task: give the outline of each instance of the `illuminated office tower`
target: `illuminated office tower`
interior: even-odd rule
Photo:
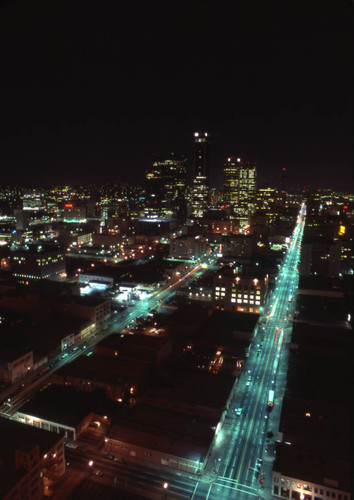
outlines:
[[[72,203],[66,203],[64,206],[64,217],[63,215],[64,222],[71,222],[75,223],[82,222],[86,222],[86,208],[83,206],[76,206]]]
[[[210,164],[210,135],[206,132],[202,133],[196,132],[194,134],[194,174],[193,181],[192,204],[192,216],[198,218],[203,216],[208,207],[209,178]]]
[[[238,204],[241,216],[247,217],[255,212],[256,192],[256,162],[245,162],[241,161],[240,175],[239,188],[239,204]]]
[[[256,206],[257,210],[265,211],[269,211],[273,209],[275,205],[278,192],[276,188],[269,186],[263,186],[258,188],[256,196]]]
[[[30,211],[37,211],[45,209],[42,195],[34,190],[32,190],[24,193],[23,198],[23,210]]]
[[[167,157],[161,157],[154,162],[152,169],[147,172],[145,183],[146,198],[145,211],[145,215],[150,218],[159,217],[167,218],[184,216],[185,208],[186,172],[186,159],[182,156],[178,156],[172,153]]]
[[[239,158],[231,157],[227,159],[227,160],[224,166],[224,201],[234,210],[237,205],[239,200],[239,179],[240,165],[241,159]]]
[[[241,219],[246,219],[255,212],[256,202],[256,163],[254,162],[244,161],[239,158],[231,157],[227,159],[224,168],[224,190],[225,202],[230,205],[235,216]]]

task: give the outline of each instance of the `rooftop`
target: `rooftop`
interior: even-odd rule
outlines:
[[[0,497],[2,498],[17,482],[20,478],[24,476],[25,472],[23,467],[15,469],[15,450],[24,450],[39,445],[39,450],[40,458],[54,447],[62,437],[58,434],[0,417],[0,431],[1,439],[0,462],[0,474],[1,478],[0,485]]]
[[[109,400],[99,391],[95,391],[87,393],[74,390],[75,389],[54,385],[48,386],[48,388],[37,393],[31,401],[20,408],[19,412],[35,417],[41,418],[53,422],[57,422],[70,427],[77,427],[90,412],[109,416],[120,408],[119,405]]]
[[[116,383],[122,380],[124,381],[128,378],[130,382],[134,380],[140,380],[146,374],[148,366],[148,362],[140,361],[135,363],[130,360],[124,359],[120,359],[120,357],[109,358],[96,354],[89,357],[82,356],[60,368],[56,373],[61,376],[68,376],[97,381],[105,383]]]
[[[138,405],[129,416],[129,420],[122,421],[117,425],[112,427],[109,436],[111,438],[157,450],[196,461],[203,461],[214,435],[212,428],[216,422],[211,422],[198,420],[194,417],[145,405]]]
[[[329,455],[324,455],[320,454],[315,451],[308,451],[284,444],[277,445],[276,458],[274,463],[273,470],[279,472],[283,475],[301,480],[329,486],[337,488],[344,491],[350,491],[352,486],[351,478],[352,470],[350,462],[339,459]]]

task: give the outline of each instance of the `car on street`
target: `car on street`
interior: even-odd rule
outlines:
[[[93,473],[95,475],[99,477],[102,477],[104,475],[102,471],[98,470],[94,470]]]
[[[66,442],[65,446],[72,449],[76,449],[78,448],[78,444],[71,442]]]
[[[115,456],[114,456],[111,454],[107,454],[103,456],[105,457],[104,458],[111,460],[115,460]]]
[[[125,464],[127,463],[125,459],[120,457],[115,457],[114,460],[120,463]]]
[[[237,410],[236,408],[236,415],[239,416],[242,414],[242,410],[244,410],[242,408],[238,408]]]

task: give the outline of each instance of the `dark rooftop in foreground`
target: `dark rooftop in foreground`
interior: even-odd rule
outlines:
[[[109,358],[95,354],[89,357],[82,356],[60,368],[56,373],[62,376],[69,376],[92,380],[100,381],[106,383],[115,383],[119,381],[134,380],[141,378],[147,371],[148,367],[148,362],[140,361],[135,363],[127,359]]]
[[[95,391],[87,393],[77,391],[71,388],[54,385],[49,386],[51,387],[37,393],[31,401],[20,408],[19,412],[47,420],[53,422],[57,422],[70,427],[76,427],[90,413],[100,414],[109,416],[119,410],[120,406],[108,399],[99,391]]]
[[[46,453],[54,447],[61,437],[57,434],[46,430],[40,429],[7,419],[0,417],[0,434],[1,438],[0,451],[0,497],[2,498],[21,478],[25,474],[25,470],[21,467],[15,469],[15,450],[25,450],[33,447],[38,444],[39,448],[40,459]]]
[[[7,457],[12,456],[15,449],[22,449],[25,447],[38,443],[40,450],[40,456],[42,456],[57,443],[59,438],[57,433],[52,432],[34,427],[1,417],[0,418],[1,452],[0,452],[2,457]]]
[[[276,459],[273,466],[273,470],[279,472],[283,475],[300,479],[301,480],[325,485],[346,491],[350,491],[352,486],[351,478],[352,470],[350,461],[345,461],[330,455],[320,455],[314,450],[312,451],[304,450],[293,445],[277,444]]]
[[[202,461],[209,447],[214,435],[214,431],[211,426],[218,424],[215,422],[198,420],[192,416],[182,414],[171,411],[145,405],[140,405],[133,410],[127,420],[120,421],[117,425],[113,426],[109,434],[110,438],[119,440],[148,448],[154,449],[174,455],[183,457],[197,461]]]

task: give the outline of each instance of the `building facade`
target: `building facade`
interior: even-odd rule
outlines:
[[[86,207],[82,206],[76,206],[72,203],[68,203],[64,205],[64,213],[63,217],[65,222],[69,223],[72,222],[76,223],[81,222],[86,222]]]
[[[66,466],[64,451],[64,437],[38,429],[30,428],[18,422],[1,419],[0,427],[2,439],[1,446],[3,455],[0,464],[0,497],[4,500],[21,500],[25,499],[38,500],[52,496],[58,483],[65,472]]]
[[[192,193],[192,217],[199,218],[203,217],[204,214],[208,207],[210,164],[210,149],[211,137],[207,132],[200,133],[195,131],[194,136],[194,169]]]
[[[206,252],[208,248],[208,244],[206,239],[200,236],[194,237],[179,237],[171,240],[170,245],[170,257],[175,258],[186,259],[190,259],[194,260],[202,256]]]
[[[23,210],[30,211],[39,211],[45,209],[44,205],[43,198],[42,194],[34,190],[30,191],[28,191],[24,193],[23,198]]]
[[[171,218],[175,216],[179,217],[185,214],[186,167],[186,159],[182,156],[178,156],[171,153],[167,158],[163,157],[154,161],[152,169],[146,173],[145,186],[146,195],[144,212],[146,217],[156,217]]]
[[[247,275],[237,274],[235,270],[227,270],[214,277],[213,286],[213,306],[218,309],[230,311],[234,311],[259,314],[260,310],[264,303],[267,295],[268,287],[268,275],[263,277]]]
[[[24,246],[17,250],[13,250],[10,255],[10,265],[13,277],[21,283],[27,283],[32,280],[49,279],[57,279],[62,274],[66,272],[65,256],[62,250],[52,247],[45,247],[41,245],[32,245],[30,246]]]
[[[283,474],[279,471],[273,470],[272,477],[272,490],[273,498],[283,498],[299,500],[328,500],[332,499],[337,500],[351,500],[352,497],[349,491],[341,489],[338,481],[324,478],[322,482],[315,482],[306,480],[303,478],[293,477]]]
[[[1,354],[0,363],[0,380],[11,384],[25,375],[33,368],[33,351],[28,352],[19,354],[18,352],[14,351],[9,351],[5,349]]]
[[[247,219],[255,212],[256,204],[256,162],[244,161],[241,158],[229,157],[226,162],[224,168],[224,192],[225,202],[231,206],[235,218]]]

